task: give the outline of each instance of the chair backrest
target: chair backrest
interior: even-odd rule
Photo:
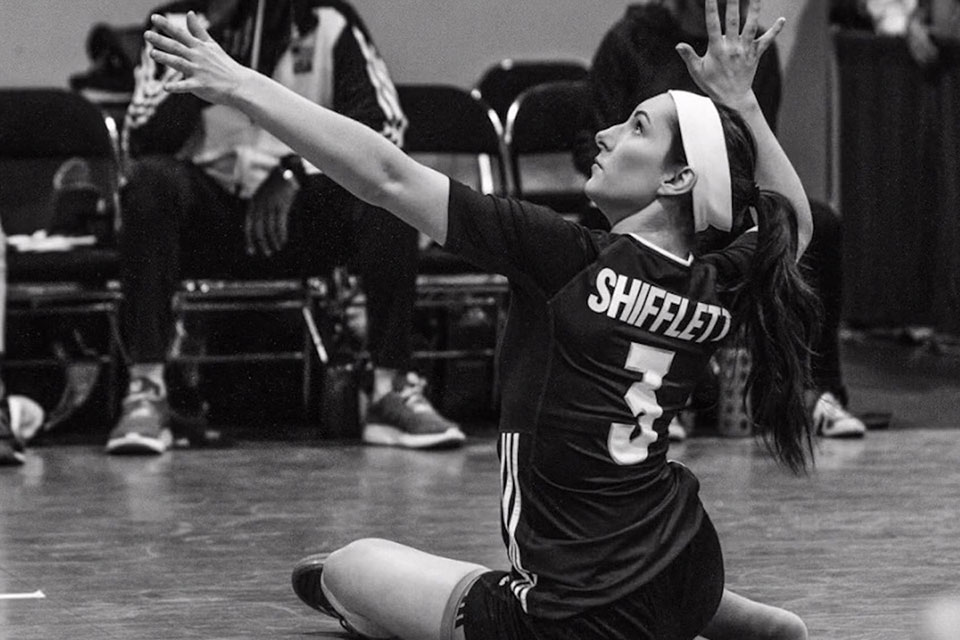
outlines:
[[[590,94],[586,81],[558,81],[537,85],[522,92],[508,110],[505,137],[516,196],[549,205],[561,213],[581,214],[589,203],[582,189],[586,178],[576,170],[573,160],[573,151],[578,134],[590,126]]]
[[[504,59],[484,72],[475,87],[476,94],[490,105],[499,116],[502,122],[506,121],[507,111],[516,98],[526,89],[544,83],[565,80],[585,80],[588,73],[588,66],[583,62],[576,60],[522,60]]]
[[[85,185],[98,191],[102,200],[97,204],[101,215],[114,217],[118,215],[118,189],[119,173],[116,128],[112,119],[105,118],[98,108],[82,96],[64,89],[7,89],[0,89],[0,219],[8,235],[28,233],[49,227],[54,215],[54,181],[67,161],[78,158],[86,162],[89,171],[75,171],[73,175],[81,175]]]
[[[508,173],[502,128],[499,120],[489,106],[466,90],[458,87],[438,84],[401,84],[397,86],[400,103],[409,120],[404,142],[405,150],[420,161],[484,193],[507,193]]]

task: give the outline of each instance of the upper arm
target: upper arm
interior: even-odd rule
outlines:
[[[443,246],[481,268],[507,276],[514,285],[530,290],[536,290],[548,296],[557,291],[596,257],[596,243],[592,241],[590,232],[580,225],[566,220],[551,209],[514,199],[480,194],[459,183],[451,182],[447,242]]]

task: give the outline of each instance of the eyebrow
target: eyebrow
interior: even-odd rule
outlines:
[[[651,122],[651,119],[648,113],[641,109],[636,109],[633,115],[635,117],[642,117],[646,118],[648,126]]]

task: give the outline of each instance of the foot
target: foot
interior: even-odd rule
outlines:
[[[828,438],[863,438],[867,430],[864,423],[845,409],[837,398],[831,392],[825,392],[818,399],[813,410],[813,420],[819,435]]]
[[[159,455],[166,451],[172,443],[172,436],[170,428],[170,412],[167,400],[157,385],[145,378],[138,378],[131,381],[129,395],[124,399],[122,414],[109,436],[105,451],[110,454]]]
[[[24,396],[13,395],[0,399],[0,466],[8,466],[21,465],[25,462],[26,443],[34,436],[43,424],[44,416],[43,409],[33,400]]]
[[[426,381],[411,372],[397,384],[398,388],[380,398],[369,407],[362,433],[362,440],[369,444],[421,449],[458,447],[467,439],[458,425],[442,417],[422,394]]]
[[[374,638],[375,636],[365,635],[352,626],[336,609],[324,593],[322,586],[322,576],[323,568],[329,554],[321,553],[308,556],[300,560],[295,566],[291,576],[293,589],[299,599],[312,608],[339,621],[342,627],[354,636],[361,638]]]

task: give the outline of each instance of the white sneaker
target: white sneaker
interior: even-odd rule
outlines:
[[[11,429],[16,436],[24,442],[29,442],[42,427],[45,417],[44,409],[35,401],[28,397],[20,395],[10,395],[7,399],[9,405]]]
[[[668,440],[672,442],[681,442],[687,439],[687,433],[686,429],[679,419],[679,416],[675,416],[668,426]]]
[[[818,399],[813,410],[813,420],[818,434],[827,438],[863,438],[867,430],[864,423],[845,409],[836,397],[831,392],[825,392]]]

